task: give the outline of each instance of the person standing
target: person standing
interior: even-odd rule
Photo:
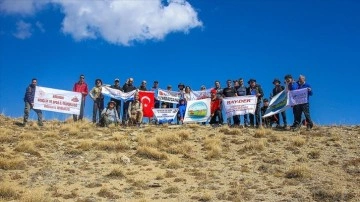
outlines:
[[[281,83],[279,79],[275,78],[273,82],[274,86],[274,87],[272,91],[272,95],[271,93],[270,99],[275,96],[281,92],[285,89],[285,87],[279,84]],[[284,124],[283,127],[284,128],[288,127],[287,126],[286,111],[282,111],[284,112],[281,112],[281,116]],[[274,115],[276,120],[276,126],[277,128],[281,127],[280,124],[280,118],[279,113]]]
[[[235,89],[232,85],[232,81],[231,80],[227,80],[227,87],[223,88],[223,89],[222,93],[223,92],[222,96],[225,97],[236,97],[237,95],[237,93]],[[239,117],[240,116],[236,115],[232,117],[227,117],[227,120],[228,126],[232,126],[231,121],[232,118],[233,120],[233,126],[238,126],[239,124]]]
[[[154,92],[155,97],[154,108],[160,108],[160,102],[157,98],[158,91],[159,87],[159,83],[158,81],[154,81],[153,83],[153,87],[152,87],[151,91],[155,91]]]
[[[146,86],[147,82],[144,80],[143,80],[139,88],[139,90],[143,91],[147,91],[147,87]]]
[[[307,129],[308,130],[312,129],[313,127],[313,123],[310,115],[309,96],[311,96],[313,95],[313,91],[312,90],[311,85],[304,81],[306,80],[305,76],[301,75],[300,75],[297,83],[298,85],[298,89],[305,89],[305,87],[308,91],[308,102],[306,103],[295,105],[296,109],[295,122],[300,124],[301,123],[301,119],[302,113],[304,113]]]
[[[220,81],[216,80],[214,83],[214,86],[216,86],[212,89],[216,90],[216,95],[217,97],[220,101],[222,104],[222,99],[223,89],[221,87]],[[223,116],[221,116],[219,121],[220,123],[218,124],[223,124]]]
[[[260,113],[262,98],[264,94],[262,89],[260,85],[256,83],[256,80],[254,79],[250,79],[248,82],[249,86],[247,89],[247,94],[250,95],[255,95],[257,98],[257,102],[255,112],[255,114],[249,114],[250,122],[250,126],[253,127],[254,127],[254,117],[255,119],[256,128],[259,128],[260,126]]]
[[[37,84],[37,79],[35,78],[33,78],[31,83],[26,89],[24,100],[25,104],[23,122],[23,126],[26,126],[30,112],[31,108],[32,109],[36,112],[38,119],[38,124],[39,126],[43,126],[43,122],[42,111],[38,109],[35,109],[33,108],[34,104],[35,92]]]
[[[209,124],[212,125],[220,124],[221,126],[222,114],[221,105],[221,101],[217,96],[217,91],[214,89],[212,89],[211,92],[211,105],[210,103],[211,112]]]
[[[136,90],[136,87],[132,84],[134,83],[134,79],[133,78],[129,78],[125,84],[123,85],[123,89],[124,93],[128,93],[134,90]],[[132,100],[127,100],[124,104],[123,108],[123,112],[122,123],[125,124],[127,122],[129,117],[128,112],[129,104],[131,101]]]
[[[289,92],[290,91],[298,89],[298,85],[293,79],[292,75],[288,74],[289,75],[285,75],[284,80],[285,78],[286,88]],[[297,122],[296,119],[297,109],[296,105],[291,107],[293,108],[293,111],[294,121],[292,125],[291,124],[290,128],[295,129],[299,127],[300,127],[300,122]]]
[[[113,101],[115,104],[115,108],[118,114],[119,119],[121,116],[120,117],[121,111],[120,112],[121,106],[121,100],[115,99],[116,98],[111,98],[110,101]],[[120,81],[117,77],[114,81],[114,84],[109,87],[115,89],[122,91],[123,91],[122,87],[120,85]]]
[[[74,122],[79,121],[77,120],[82,120],[84,115],[85,100],[87,95],[88,95],[88,86],[85,82],[85,77],[84,75],[80,75],[79,81],[74,84],[73,89],[74,92],[80,92],[82,95],[81,103],[80,108],[80,113],[79,115],[75,115],[74,113],[73,118]]]
[[[247,88],[245,87],[243,78],[238,78],[240,79],[234,82],[234,87],[237,93],[237,96],[246,96],[247,94]],[[249,126],[248,119],[248,114],[244,114],[243,116],[244,122],[244,127],[248,127]],[[241,121],[240,118],[240,114],[239,116],[239,125]]]
[[[102,110],[104,109],[104,97],[102,93],[102,80],[100,79],[96,79],[95,82],[95,87],[93,87],[89,94],[90,96],[93,100],[94,101],[93,106],[93,112],[92,121],[93,123],[97,123],[97,113],[100,121],[100,119]]]

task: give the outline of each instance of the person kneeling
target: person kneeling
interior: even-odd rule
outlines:
[[[129,104],[128,113],[129,117],[130,125],[135,125],[140,126],[141,123],[143,118],[143,106],[139,99],[139,95],[137,92],[134,96],[134,101],[130,102]]]
[[[119,120],[118,114],[115,107],[116,103],[114,101],[110,101],[107,106],[101,113],[101,115],[100,126],[104,127],[108,127],[110,124],[114,123],[116,125],[120,123],[120,118]]]

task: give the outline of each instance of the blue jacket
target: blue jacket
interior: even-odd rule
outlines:
[[[24,102],[27,102],[31,104],[32,103],[34,103],[35,92],[36,86],[32,84],[30,84],[26,89],[25,95],[24,98]]]
[[[291,90],[289,91],[299,89],[298,87],[299,87],[297,82],[293,82],[289,84],[288,84],[287,88],[288,86],[288,90]]]
[[[177,108],[180,110],[178,112],[181,118],[184,118],[186,109],[186,104],[178,104]]]

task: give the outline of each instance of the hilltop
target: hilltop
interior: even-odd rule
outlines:
[[[309,131],[302,129],[298,131],[278,131],[269,129],[231,128],[226,126],[214,128],[195,124],[179,126],[161,126],[149,125],[142,128],[130,127],[116,127],[104,128],[96,127],[88,121],[79,122],[65,121],[47,121],[42,128],[31,122],[27,127],[19,127],[21,119],[14,119],[0,115],[0,200],[7,201],[75,201],[79,202],[104,201],[357,201],[360,197],[360,126],[318,126]]]

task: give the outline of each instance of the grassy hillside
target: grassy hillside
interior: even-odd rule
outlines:
[[[99,128],[86,121],[76,123],[72,122],[46,121],[43,127],[38,127],[34,122],[25,127],[19,127],[21,120],[0,116],[0,201],[74,201],[81,202],[104,201],[358,201],[360,197],[360,126],[347,127],[337,126],[328,126],[316,127],[311,131],[278,131],[266,129],[230,128],[226,126],[215,128],[199,125],[169,126],[147,126],[143,128],[123,128],[119,127]]]

